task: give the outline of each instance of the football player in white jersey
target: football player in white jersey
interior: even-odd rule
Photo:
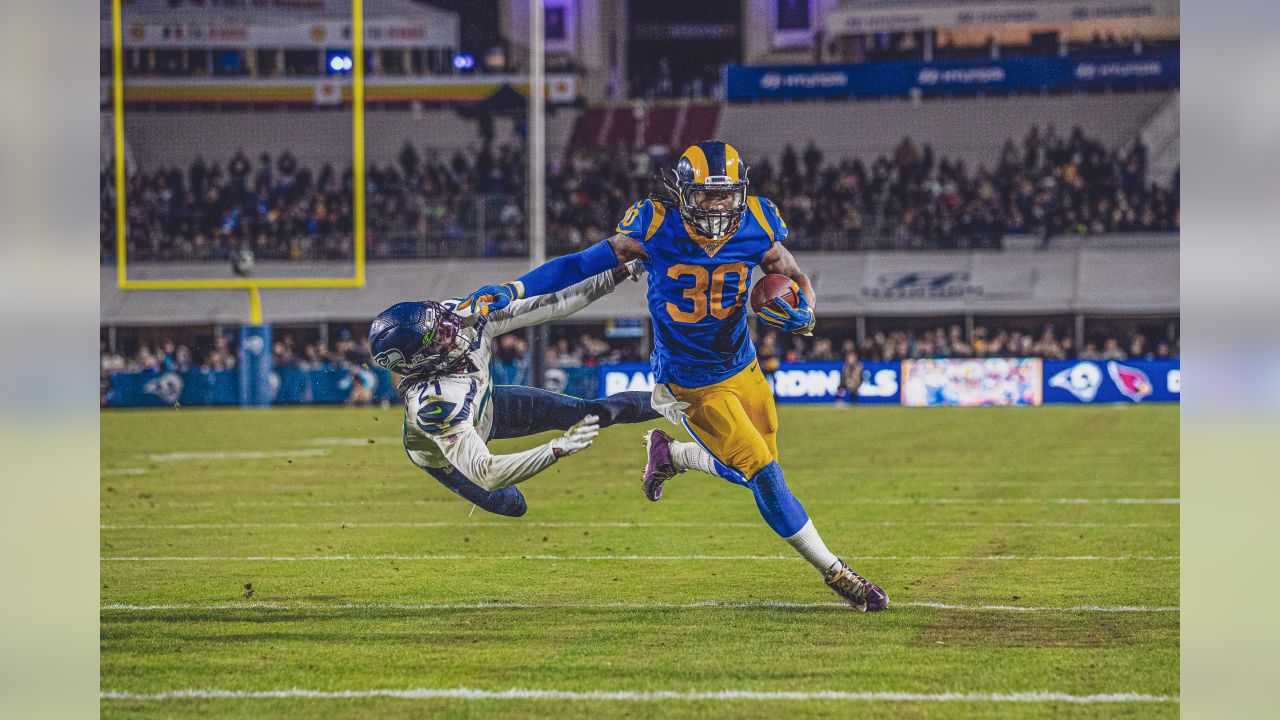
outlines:
[[[493,385],[490,375],[490,337],[570,315],[614,290],[617,282],[640,269],[621,265],[558,292],[520,300],[489,315],[475,314],[474,305],[461,305],[461,299],[398,303],[380,314],[371,325],[369,340],[376,364],[402,376],[400,390],[405,400],[404,445],[410,460],[455,493],[489,512],[516,518],[528,509],[522,493],[514,486],[553,465],[557,460],[589,447],[600,429],[616,423],[636,423],[658,419],[647,392],[625,392],[597,400],[587,400],[529,387]],[[522,452],[497,455],[490,452],[487,440],[526,436],[554,429],[566,430],[562,436]]]

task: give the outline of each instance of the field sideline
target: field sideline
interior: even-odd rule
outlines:
[[[692,472],[674,479],[658,504],[640,494],[641,426],[605,429],[594,447],[524,484],[530,513],[516,520],[476,511],[409,464],[400,445],[400,410],[326,409],[111,411],[102,413],[101,546],[101,680],[103,717],[383,718],[388,717],[813,717],[1172,718],[1178,716],[1179,563],[1178,407],[1162,406],[928,409],[781,407],[781,454],[788,481],[832,549],[887,590],[895,604],[878,616],[851,613],[760,519],[748,490]],[[495,449],[529,447],[528,439],[495,443]]]

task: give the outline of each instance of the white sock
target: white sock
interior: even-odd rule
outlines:
[[[718,476],[715,467],[715,460],[706,450],[696,443],[671,442],[670,447],[672,460],[677,469],[681,471],[690,470],[698,470],[714,476]]]
[[[820,572],[824,573],[839,562],[838,558],[828,549],[810,520],[795,535],[784,539]]]

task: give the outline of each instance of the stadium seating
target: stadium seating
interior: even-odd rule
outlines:
[[[318,167],[327,162],[339,167],[351,164],[351,113],[343,111],[295,112],[283,111],[225,112],[198,111],[166,112],[133,111],[125,113],[125,138],[142,168],[185,167],[198,155],[208,160],[224,161],[241,148],[250,153],[261,148],[272,148],[275,154],[288,147],[303,166]],[[366,112],[366,156],[371,163],[392,163],[407,139],[420,148],[427,146],[440,149],[443,154],[480,146],[477,123],[451,110],[370,110]],[[564,109],[548,115],[547,132],[549,157],[557,157],[567,145],[577,111]],[[515,144],[516,130],[511,120],[501,119],[494,122],[495,142]],[[103,124],[109,132],[111,116],[106,113]]]
[[[929,142],[939,156],[962,159],[971,167],[992,164],[1006,139],[1020,140],[1031,126],[1054,124],[1060,133],[1078,125],[1090,136],[1113,148],[1132,140],[1147,122],[1171,97],[1167,92],[1146,94],[1091,96],[973,98],[938,100],[916,103],[907,100],[825,103],[728,104],[721,113],[718,136],[734,143],[746,158],[777,157],[788,143],[799,148],[814,139],[828,156],[876,157],[908,136],[919,142]]]

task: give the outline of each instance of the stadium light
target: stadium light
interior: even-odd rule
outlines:
[[[473,69],[475,65],[475,59],[473,55],[464,53],[454,54],[452,60],[452,64],[455,70],[464,71]]]
[[[346,50],[331,50],[327,52],[327,68],[330,74],[345,74],[351,71],[354,66],[352,57]]]

